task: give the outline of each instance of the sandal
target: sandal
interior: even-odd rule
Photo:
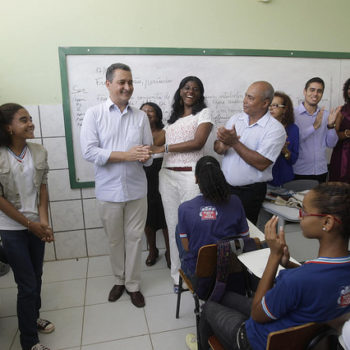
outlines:
[[[146,265],[148,266],[152,266],[156,263],[157,259],[159,256],[159,252],[158,248],[156,248],[155,253],[154,255],[151,255],[151,251],[149,254],[145,262]]]

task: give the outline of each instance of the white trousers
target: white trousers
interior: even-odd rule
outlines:
[[[147,214],[147,197],[141,199],[124,202],[111,202],[97,201],[98,208],[105,232],[109,240],[110,256],[110,260],[115,279],[115,284],[120,285],[124,285],[128,291],[133,292],[140,290],[141,271],[141,239],[144,232]]]
[[[175,231],[178,220],[178,207],[183,202],[192,199],[200,193],[199,188],[195,181],[194,171],[175,171],[164,168],[162,168],[159,174],[159,189],[162,199],[166,221],[167,223],[169,234],[169,240],[171,264],[171,276],[175,284],[179,284],[179,273],[180,263],[179,254],[176,243],[175,235]]]

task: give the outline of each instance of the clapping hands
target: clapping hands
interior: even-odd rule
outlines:
[[[290,257],[289,250],[285,240],[285,235],[283,227],[281,227],[277,236],[277,231],[278,217],[274,216],[265,224],[265,235],[266,241],[271,251],[270,255],[277,255],[280,259],[280,263],[283,267],[287,267]]]
[[[234,125],[232,128],[233,129],[227,129],[224,127],[222,127],[218,128],[217,135],[217,139],[226,145],[231,146],[232,146],[238,142],[239,140],[239,136],[238,136]]]

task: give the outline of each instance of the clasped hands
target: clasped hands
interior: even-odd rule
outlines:
[[[46,242],[50,243],[50,242],[54,241],[54,236],[51,226],[50,228],[47,224],[43,224],[39,222],[30,222],[30,224],[28,228],[30,231],[43,241]]]
[[[147,145],[139,145],[132,147],[128,152],[128,160],[131,161],[138,161],[142,163],[144,163],[149,159],[150,159],[152,153],[151,150],[151,146]]]
[[[290,143],[289,141],[286,141],[283,147],[282,148],[281,152],[287,160],[288,158],[289,160],[291,153],[288,148],[288,147]]]
[[[228,146],[232,147],[239,142],[239,138],[240,138],[237,134],[235,127],[234,125],[232,128],[233,129],[226,129],[226,128],[222,126],[223,127],[219,127],[217,133],[217,140]]]
[[[285,240],[285,235],[283,227],[280,227],[278,235],[277,236],[277,231],[278,217],[274,216],[265,224],[265,238],[268,245],[270,249],[270,255],[276,257],[277,260],[278,258],[280,263],[283,267],[287,267],[290,257],[289,250]]]

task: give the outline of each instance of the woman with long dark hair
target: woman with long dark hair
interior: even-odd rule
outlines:
[[[50,350],[39,343],[38,332],[49,333],[53,331],[55,327],[51,322],[40,318],[39,312],[41,305],[41,278],[42,274],[45,242],[50,242],[54,240],[52,229],[48,225],[48,203],[47,180],[48,165],[47,160],[47,152],[41,144],[27,142],[27,139],[34,138],[34,125],[28,111],[18,104],[8,103],[0,106],[0,234],[7,260],[13,271],[18,290],[17,301],[17,312],[20,335],[20,342],[23,350]]]
[[[198,159],[204,155],[203,148],[211,131],[213,123],[210,112],[206,105],[204,97],[204,88],[200,79],[193,76],[188,76],[182,80],[174,96],[174,100],[168,125],[164,128],[163,137],[158,140],[153,148],[154,153],[164,153],[163,165],[160,174],[160,191],[164,208],[166,220],[169,232],[169,239],[171,263],[171,273],[174,283],[174,292],[178,293],[178,285],[179,275],[178,270],[180,266],[178,251],[175,238],[175,230],[177,222],[177,212],[179,205],[183,202],[192,198],[198,194],[198,188],[194,181],[194,168]]]
[[[299,153],[299,128],[294,122],[294,114],[292,101],[289,96],[282,92],[276,91],[269,107],[270,114],[284,126],[287,136],[286,142],[281,151],[281,153],[277,159],[272,169],[273,180],[268,183],[274,186],[281,186],[285,183],[294,180],[294,174],[292,165],[297,161]]]
[[[144,167],[147,179],[147,201],[148,207],[145,231],[149,250],[149,254],[145,262],[147,266],[151,266],[155,264],[157,259],[159,256],[159,251],[156,245],[156,231],[162,229],[166,249],[165,256],[168,268],[170,268],[170,253],[168,231],[165,219],[164,211],[161,198],[159,191],[159,172],[161,168],[163,159],[163,153],[159,153],[152,155],[153,161],[152,165],[148,167]],[[161,136],[164,125],[162,121],[162,112],[159,106],[152,102],[147,102],[141,105],[140,109],[146,113],[149,119],[154,143],[157,143],[158,138],[163,136]]]

